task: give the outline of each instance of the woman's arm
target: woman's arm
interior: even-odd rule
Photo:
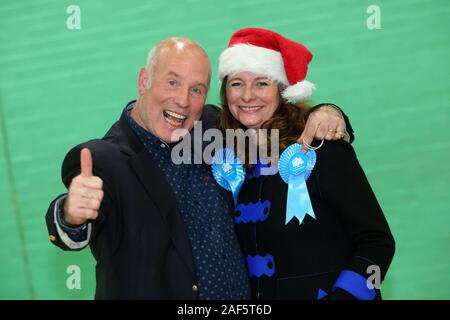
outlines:
[[[351,145],[339,139],[339,141],[324,142],[323,147],[317,150],[316,172],[319,182],[321,193],[332,209],[339,217],[354,246],[354,254],[352,258],[347,264],[336,284],[340,288],[346,290],[345,286],[349,285],[353,281],[360,282],[364,279],[374,280],[374,283],[381,283],[387,272],[395,251],[395,242],[383,212]]]

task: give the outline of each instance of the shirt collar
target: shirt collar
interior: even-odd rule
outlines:
[[[139,125],[131,116],[131,110],[136,106],[136,101],[134,101],[129,103],[126,107],[125,114],[126,119],[128,123],[132,129],[141,141],[141,142],[145,142],[142,140],[145,139],[147,143],[143,143],[147,146],[149,142],[153,146],[157,146],[158,148],[169,149],[176,144],[170,144],[160,139]]]

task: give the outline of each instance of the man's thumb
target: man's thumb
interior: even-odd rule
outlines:
[[[80,157],[81,169],[81,175],[85,177],[89,177],[93,175],[92,170],[93,165],[91,153],[89,149],[85,148],[84,147],[81,151]]]

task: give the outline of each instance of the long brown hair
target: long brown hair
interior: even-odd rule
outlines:
[[[261,129],[267,129],[268,133],[268,141],[267,150],[271,151],[271,139],[270,129],[279,129],[279,141],[280,153],[290,145],[296,142],[297,139],[303,131],[310,111],[310,107],[308,103],[304,102],[297,104],[286,103],[281,97],[280,99],[280,104],[271,118],[262,124]],[[219,125],[222,130],[231,129],[241,129],[246,130],[247,128],[234,118],[229,108],[226,93],[226,86],[227,78],[224,78],[220,89],[221,109],[219,121]],[[247,168],[251,166],[246,163]]]

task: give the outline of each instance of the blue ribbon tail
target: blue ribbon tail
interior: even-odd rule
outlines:
[[[244,177],[235,177],[237,178],[230,181],[228,181],[231,191],[233,195],[234,202],[235,208],[237,205],[239,193],[244,181]]]
[[[288,191],[287,202],[286,219],[285,224],[288,224],[293,217],[297,217],[301,225],[306,213],[315,219],[315,214],[313,210],[312,205],[307,188],[305,178],[303,174],[297,176],[295,175],[290,175],[289,178]]]

